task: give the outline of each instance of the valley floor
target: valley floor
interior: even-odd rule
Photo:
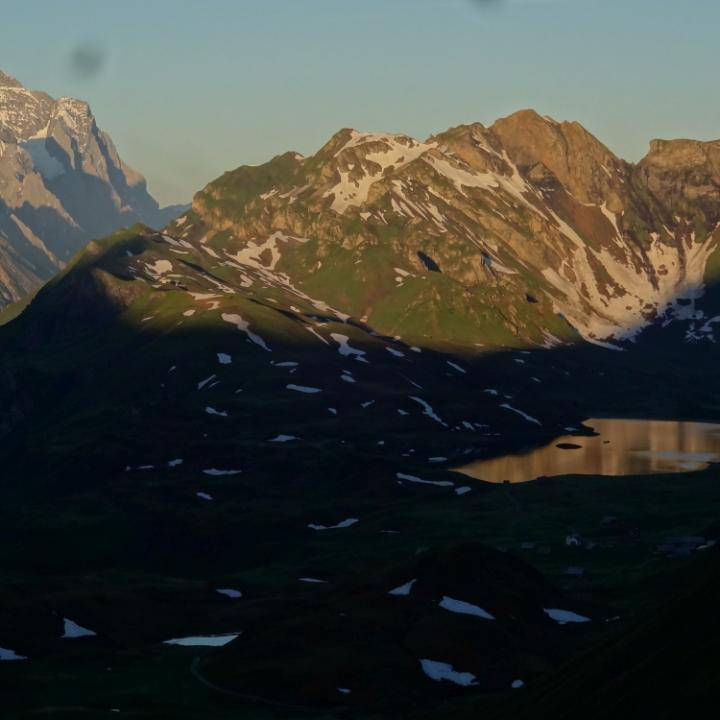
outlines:
[[[102,508],[82,495],[51,507],[38,504],[0,518],[6,539],[1,550],[4,580],[0,604],[15,617],[0,630],[37,655],[27,662],[3,663],[0,674],[5,717],[103,718],[115,708],[130,718],[192,718],[359,717],[463,718],[468,717],[578,717],[557,705],[566,695],[581,704],[584,691],[603,697],[602,687],[605,655],[618,659],[618,648],[633,646],[640,632],[659,642],[651,624],[679,603],[696,578],[718,566],[713,550],[672,559],[657,550],[669,536],[716,536],[720,489],[715,468],[695,474],[616,478],[564,477],[517,485],[484,486],[460,498],[440,487],[373,497],[351,494],[344,501],[360,520],[355,526],[322,532],[308,530],[307,521],[329,517],[321,497],[244,498],[229,512],[234,517],[219,537],[208,528],[201,509],[161,521],[152,499],[104,499]],[[523,630],[488,631],[482,619],[451,615],[431,606],[433,592],[478,598],[475,573],[503,586],[485,597],[495,610],[518,590],[526,603],[542,605],[548,593],[593,619],[586,625],[556,626],[522,618]],[[489,666],[478,687],[464,690],[428,679],[408,656],[434,646],[439,653],[444,637],[454,638],[454,656],[473,658],[473,651],[456,646],[492,641],[495,649],[483,651]],[[236,642],[224,648],[185,648],[162,645],[165,639],[184,635],[244,631]],[[63,613],[98,632],[96,637],[59,639]],[[423,598],[388,597],[388,591],[415,576],[427,584]],[[214,484],[213,493],[230,492],[233,484],[230,477]],[[221,587],[242,589],[241,600],[218,594]],[[566,545],[569,532],[583,537],[583,547]],[[526,687],[510,690],[512,674],[521,675]],[[333,696],[328,690],[347,685],[354,692]],[[582,577],[568,576],[567,567],[583,567]],[[112,571],[102,570],[110,553],[115,553]],[[618,682],[634,668],[611,672]],[[333,480],[320,478],[319,497]],[[683,679],[677,678],[673,693],[683,693]],[[160,553],[164,542],[173,542],[173,552]],[[672,637],[681,646],[685,640],[676,628]],[[632,686],[631,693],[650,692],[650,688]],[[660,707],[652,717],[672,717]],[[90,534],[99,540],[90,546],[83,541]],[[301,582],[299,578],[323,579],[323,583]],[[418,563],[425,555],[441,562]],[[359,474],[357,458],[348,474]]]

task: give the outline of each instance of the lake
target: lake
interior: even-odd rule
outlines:
[[[720,425],[697,422],[594,418],[583,423],[599,434],[591,437],[570,434],[556,438],[550,444],[526,452],[472,462],[458,470],[473,478],[496,483],[508,481],[512,483],[527,482],[542,476],[575,475],[606,475],[613,476],[687,472],[705,469],[709,462],[720,461]]]

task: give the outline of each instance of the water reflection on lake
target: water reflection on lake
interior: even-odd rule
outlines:
[[[584,424],[599,434],[592,437],[569,435],[557,438],[550,444],[525,453],[477,461],[458,469],[464,474],[489,482],[526,482],[540,477],[576,474],[609,475],[636,475],[695,471],[706,468],[709,461],[720,461],[720,425],[694,422],[614,419],[589,419]]]

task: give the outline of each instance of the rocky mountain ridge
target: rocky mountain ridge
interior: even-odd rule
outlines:
[[[241,248],[263,254],[267,239],[277,232],[311,240],[304,252],[287,250],[267,256],[266,266],[323,287],[332,294],[325,299],[359,317],[376,318],[386,313],[385,308],[416,303],[440,312],[426,292],[413,278],[433,279],[433,271],[456,286],[443,299],[452,306],[452,294],[460,296],[458,312],[487,316],[490,323],[531,344],[554,344],[577,333],[590,342],[626,341],[653,322],[677,319],[696,322],[690,333],[712,321],[694,307],[714,273],[720,218],[718,144],[692,141],[653,141],[649,154],[636,166],[620,159],[577,123],[559,123],[530,111],[521,111],[486,128],[479,124],[457,127],[421,143],[405,136],[341,131],[310,159],[291,152],[257,168],[242,168],[226,174],[194,197],[191,232],[182,229],[182,236],[216,248],[229,255]],[[478,334],[478,317],[459,332],[437,327],[432,331],[457,342]],[[338,271],[338,264],[358,266],[334,286],[328,275]],[[381,251],[389,260],[369,269],[365,255]],[[383,330],[401,330],[406,323],[397,317]],[[324,258],[333,258],[323,274]]]
[[[79,249],[92,238],[101,237],[122,226],[141,221],[159,228],[183,209],[179,207],[161,209],[147,191],[144,178],[121,160],[109,135],[98,128],[87,102],[65,97],[55,100],[45,93],[27,90],[19,81],[0,71],[0,304],[11,302],[34,289],[50,277]]]

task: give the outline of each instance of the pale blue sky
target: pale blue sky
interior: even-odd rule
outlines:
[[[718,52],[719,0],[272,0],[0,0],[0,67],[31,87],[58,95],[74,95],[89,100],[100,125],[111,133],[123,157],[147,176],[151,191],[163,202],[183,201],[219,173],[245,163],[258,163],[288,149],[312,154],[340,127],[401,132],[420,137],[472,120],[487,123],[520,108],[533,107],[558,119],[577,119],[620,155],[639,160],[652,137],[720,138]],[[87,78],[72,72],[69,58],[76,47],[103,49],[106,58],[101,70]]]

